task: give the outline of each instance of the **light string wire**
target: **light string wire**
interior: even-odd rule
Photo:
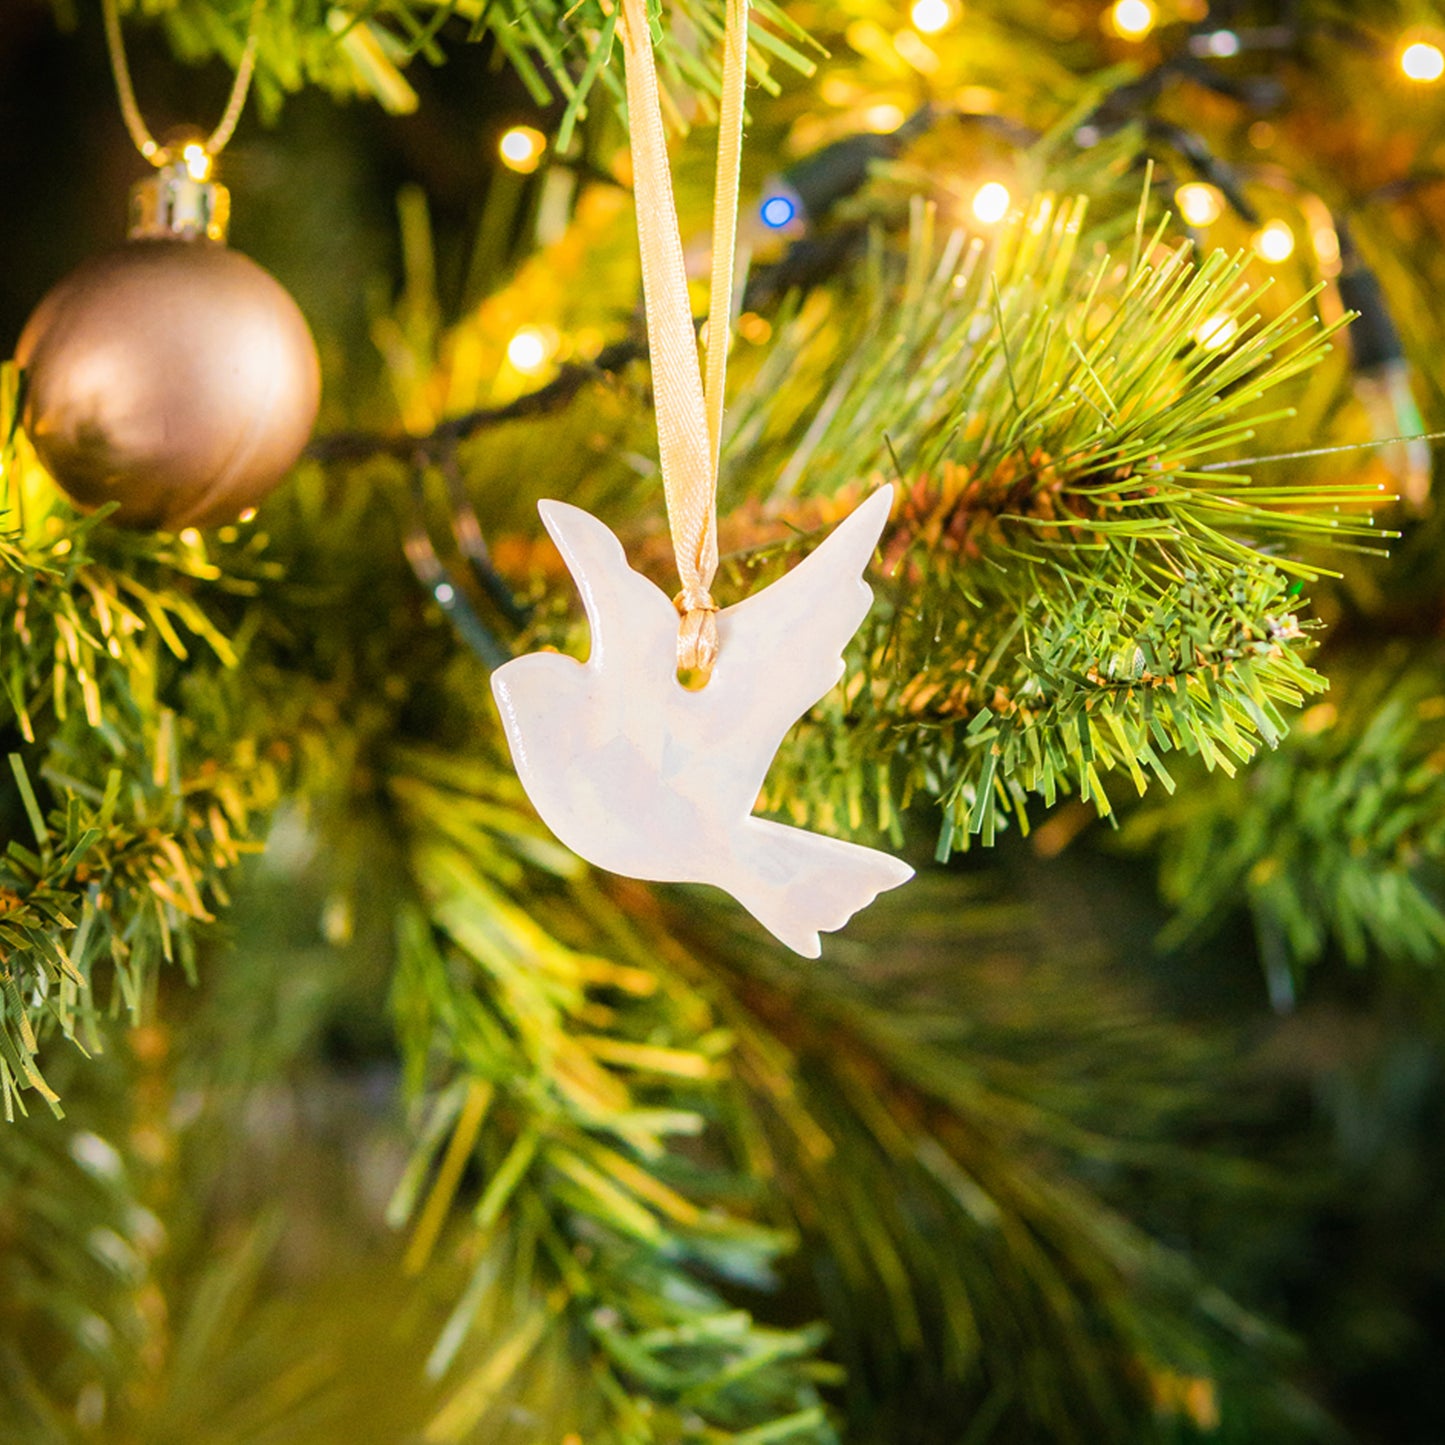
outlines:
[[[718,567],[716,491],[733,272],[747,52],[748,0],[727,0],[715,199],[706,393],[703,384],[661,112],[657,73],[645,0],[622,0],[622,35],[639,244],[664,493],[681,587],[675,602],[679,612],[678,667],[705,686],[718,656],[717,607],[709,591]]]
[[[117,0],[101,0],[107,48],[122,115],[127,131],[140,154],[158,168],[168,164],[172,159],[167,148],[160,145],[151,134],[137,103],[125,50]],[[246,41],[222,117],[210,136],[203,143],[203,149],[210,158],[219,155],[231,138],[243,112],[254,70],[258,38],[258,24],[265,0],[253,0]]]

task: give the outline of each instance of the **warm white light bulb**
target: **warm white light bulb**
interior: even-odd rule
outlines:
[[[1111,21],[1116,32],[1124,38],[1134,40],[1143,39],[1153,28],[1157,19],[1157,12],[1151,0],[1117,0],[1110,12]]]
[[[188,142],[182,149],[182,158],[192,179],[198,182],[206,180],[210,174],[213,158],[201,142]]]
[[[1189,226],[1200,227],[1211,225],[1223,212],[1223,196],[1216,186],[1202,182],[1191,182],[1179,187],[1175,194],[1175,202],[1182,218]]]
[[[501,159],[508,168],[521,174],[530,174],[536,172],[546,148],[546,138],[537,130],[528,126],[516,126],[505,132],[498,143],[498,152]]]
[[[1232,317],[1224,313],[1215,313],[1204,320],[1194,331],[1193,338],[1197,344],[1207,351],[1220,350],[1228,346],[1238,332],[1238,324]]]
[[[990,181],[981,186],[973,198],[972,209],[975,218],[981,223],[990,225],[999,222],[1007,213],[1011,203],[1011,196],[1007,187],[996,181]]]
[[[1400,68],[1407,78],[1420,83],[1433,83],[1445,75],[1445,53],[1435,44],[1424,41],[1416,41],[1406,46],[1400,54]]]
[[[1265,224],[1252,238],[1253,249],[1265,261],[1271,264],[1279,264],[1289,258],[1295,250],[1295,238],[1292,230],[1286,222],[1276,219]]]
[[[1224,29],[1195,37],[1190,46],[1191,53],[1201,55],[1225,58],[1237,55],[1241,49],[1240,35],[1233,31]]]
[[[528,326],[519,329],[512,337],[507,348],[507,359],[516,370],[524,375],[532,375],[539,372],[546,366],[553,350],[548,335],[537,327]]]
[[[947,28],[955,18],[954,5],[948,0],[915,0],[910,13],[913,26],[922,34],[936,34]]]
[[[864,121],[870,131],[880,134],[888,134],[898,129],[906,118],[903,109],[895,103],[883,102],[870,106],[864,113]]]

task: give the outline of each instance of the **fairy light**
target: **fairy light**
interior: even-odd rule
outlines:
[[[1445,74],[1445,53],[1436,44],[1425,41],[1416,41],[1405,46],[1399,57],[1400,67],[1405,76],[1415,82],[1425,84],[1436,82]]]
[[[202,143],[193,141],[186,144],[182,151],[182,158],[192,179],[198,182],[206,180],[210,174],[213,158]]]
[[[1142,40],[1156,26],[1157,12],[1151,0],[1117,0],[1109,12],[1112,25],[1117,34],[1129,40]]]
[[[507,359],[514,369],[524,375],[535,375],[546,366],[553,352],[553,346],[548,335],[538,327],[526,326],[519,329],[512,337],[507,346]]]
[[[765,317],[753,312],[744,312],[738,318],[736,325],[737,333],[743,340],[755,345],[764,345],[772,335],[772,325]]]
[[[1253,235],[1251,243],[1258,257],[1270,264],[1280,264],[1293,254],[1296,244],[1294,233],[1288,224],[1282,220],[1276,219],[1268,222]]]
[[[1238,332],[1238,325],[1234,318],[1224,313],[1215,313],[1200,323],[1193,333],[1193,339],[1202,348],[1209,351],[1216,351],[1227,347]]]
[[[520,174],[532,174],[539,166],[546,149],[546,139],[539,131],[529,126],[514,126],[501,135],[498,145],[499,156],[506,167]]]
[[[996,181],[990,181],[981,186],[974,196],[972,203],[972,211],[975,218],[980,222],[987,225],[995,224],[1007,214],[1011,203],[1011,196],[1007,187]]]
[[[901,107],[891,102],[883,102],[869,107],[864,113],[864,120],[868,129],[874,133],[885,134],[895,131],[902,125],[906,117]]]
[[[924,35],[936,34],[946,29],[955,20],[955,7],[949,0],[915,0],[910,12],[910,17],[914,28]]]
[[[1242,47],[1240,37],[1236,32],[1226,29],[1216,31],[1196,36],[1191,40],[1189,47],[1191,54],[1206,57],[1228,58],[1239,54]]]
[[[241,512],[238,518],[239,523],[248,523],[254,520],[257,515],[257,509],[254,507],[248,507]]]
[[[1217,220],[1223,212],[1223,196],[1216,186],[1202,182],[1191,182],[1179,187],[1175,194],[1175,202],[1181,216],[1188,225],[1195,227],[1208,226]]]

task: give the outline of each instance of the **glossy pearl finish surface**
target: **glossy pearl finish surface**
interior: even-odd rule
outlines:
[[[870,495],[812,554],[777,582],[718,614],[720,656],[707,687],[689,692],[676,679],[678,613],[663,591],[628,566],[621,545],[605,525],[577,507],[549,500],[539,504],[543,519],[581,593],[592,634],[586,663],[552,652],[516,658],[493,673],[493,689],[520,779],[543,820],[567,847],[601,868],[642,880],[711,883],[729,892],[781,941],[807,957],[819,956],[819,933],[837,929],[878,894],[911,878],[912,868],[885,853],[751,815],[773,757],[792,724],[839,682],[845,668],[841,653],[871,607],[872,592],[862,577],[889,514],[891,487]]]

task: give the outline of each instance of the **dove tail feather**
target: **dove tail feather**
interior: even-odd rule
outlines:
[[[912,868],[886,853],[826,836],[753,817],[744,824],[735,857],[736,873],[723,884],[776,938],[803,956],[817,958],[821,951],[819,933],[837,930],[882,892],[898,886],[913,876]]]

